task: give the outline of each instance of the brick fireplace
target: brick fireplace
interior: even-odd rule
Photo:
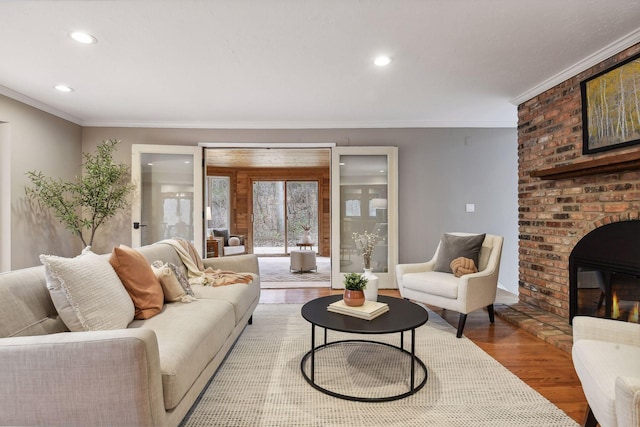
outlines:
[[[580,87],[581,81],[640,52],[640,43],[518,106],[519,240],[519,297],[520,301],[570,320],[569,281],[569,257],[576,244],[588,233],[606,224],[640,219],[640,171],[639,166],[640,146],[619,150],[612,150],[592,155],[582,155],[582,117]]]

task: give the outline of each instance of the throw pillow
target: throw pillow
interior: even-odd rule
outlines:
[[[168,265],[172,270],[175,276],[187,294],[193,297],[196,297],[191,287],[189,280],[178,266],[172,263],[168,263]]]
[[[449,273],[453,273],[450,266],[451,262],[457,258],[462,257],[471,259],[477,267],[480,251],[485,238],[485,234],[465,236],[459,236],[446,233],[441,237],[440,246],[434,269],[436,271]]]
[[[224,245],[222,246],[229,246],[229,233],[228,229],[214,229],[213,232],[215,237],[223,237],[224,241]]]
[[[148,319],[159,313],[162,309],[164,301],[164,296],[161,284],[147,261],[141,253],[131,248],[121,244],[119,247],[114,247],[111,255],[109,261],[129,294],[135,307],[135,319]]]
[[[458,257],[451,262],[450,267],[453,273],[456,277],[460,277],[464,275],[475,273],[478,271],[474,262],[474,261],[468,258]]]
[[[161,261],[156,261],[151,265],[162,286],[165,300],[169,302],[184,302],[186,303],[194,301],[193,293],[187,281],[188,290],[192,293],[189,295],[187,291],[176,274],[176,269],[184,278],[184,276],[175,265],[168,263],[164,263]]]
[[[230,247],[231,246],[239,246],[240,244],[240,238],[236,237],[230,237],[228,241]]]
[[[45,269],[47,285],[53,303],[59,315],[69,330],[73,332],[84,331],[120,329],[126,328],[134,317],[134,306],[122,283],[107,259],[89,251],[83,251],[83,255],[73,258],[66,258],[50,255],[40,255],[40,259]]]

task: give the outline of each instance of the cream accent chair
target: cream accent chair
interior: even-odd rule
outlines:
[[[456,278],[454,274],[434,271],[441,244],[439,244],[432,259],[428,262],[411,264],[397,264],[396,269],[396,277],[400,292],[402,297],[408,299],[450,310],[456,311],[460,313],[456,337],[461,338],[466,320],[467,314],[483,307],[487,307],[491,324],[494,323],[494,316],[493,305],[496,296],[500,263],[503,241],[503,237],[486,234],[479,256],[478,272]],[[470,233],[447,233],[459,236],[474,236]]]
[[[575,316],[573,320],[573,336],[574,342],[572,350],[573,364],[580,381],[589,406],[585,418],[584,427],[595,427],[597,423],[602,427],[640,427],[640,325],[616,320],[581,316]]]

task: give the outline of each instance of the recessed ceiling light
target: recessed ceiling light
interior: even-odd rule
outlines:
[[[385,55],[380,55],[382,56],[379,56],[374,59],[374,63],[376,66],[380,66],[380,67],[388,65],[391,61],[391,59],[390,57]]]
[[[55,88],[55,89],[61,92],[69,93],[74,91],[74,89],[66,85],[60,84],[53,87]]]
[[[97,43],[97,39],[93,36],[91,34],[79,31],[75,31],[70,34],[70,37],[74,40],[80,43],[85,44],[93,44]]]

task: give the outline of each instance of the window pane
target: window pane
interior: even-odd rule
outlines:
[[[208,228],[216,228],[229,229],[230,227],[229,219],[230,209],[230,181],[229,177],[221,176],[212,176],[208,178],[209,204],[211,211],[211,220],[209,221]]]

